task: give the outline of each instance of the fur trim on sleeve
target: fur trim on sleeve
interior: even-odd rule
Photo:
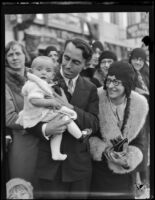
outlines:
[[[101,161],[102,159],[102,154],[104,151],[106,147],[107,146],[105,142],[97,137],[92,137],[89,139],[90,147],[90,152],[92,156],[93,160],[97,161]]]
[[[143,159],[143,155],[140,149],[134,146],[130,145],[129,147],[128,145],[128,151],[127,158],[129,166],[129,169],[125,169],[119,165],[116,164],[112,162],[108,161],[108,165],[111,170],[115,173],[119,174],[123,174],[128,173],[132,171],[141,163]]]

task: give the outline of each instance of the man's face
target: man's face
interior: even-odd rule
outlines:
[[[76,46],[71,42],[69,43],[68,43],[65,49],[62,60],[62,66],[63,74],[66,78],[71,79],[73,79],[75,77],[81,72],[85,65],[86,61],[83,57],[82,52],[82,50],[78,48],[76,48]]]

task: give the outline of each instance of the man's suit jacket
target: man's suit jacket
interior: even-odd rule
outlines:
[[[29,130],[31,134],[34,134],[40,137],[39,155],[38,157],[37,170],[39,178],[47,179],[50,180],[54,180],[57,176],[61,174],[62,181],[67,181],[69,182],[83,179],[87,177],[91,176],[92,167],[88,144],[74,138],[71,134],[66,131],[63,134],[61,145],[61,152],[67,154],[67,159],[63,161],[53,161],[51,157],[50,145],[49,141],[44,138],[41,129],[42,125],[41,123],[36,126],[30,129]],[[99,127],[98,118],[98,99],[97,90],[96,86],[87,80],[79,76],[77,80],[75,89],[73,94],[69,102],[74,106],[74,109],[77,113],[77,119],[75,121],[81,130],[87,128],[91,128],[93,131],[92,135],[97,131]],[[67,90],[67,86],[63,83],[63,89],[68,97]],[[59,78],[62,79],[62,77]]]

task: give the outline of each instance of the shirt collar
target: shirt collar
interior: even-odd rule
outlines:
[[[69,79],[67,78],[63,75],[62,67],[61,65],[60,72],[60,73],[64,79],[65,82],[68,87],[68,85]],[[77,76],[72,79],[73,83],[73,88],[75,89],[77,78],[78,80],[79,75],[79,73]]]

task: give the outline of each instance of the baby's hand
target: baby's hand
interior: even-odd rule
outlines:
[[[45,95],[44,98],[47,99],[51,99],[51,96],[47,95]]]
[[[62,107],[61,104],[54,99],[51,99],[51,107],[54,109],[58,110]]]

